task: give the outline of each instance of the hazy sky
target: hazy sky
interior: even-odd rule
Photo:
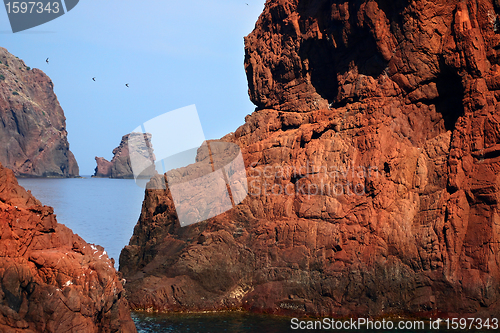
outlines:
[[[166,112],[192,104],[196,105],[206,139],[215,139],[233,131],[244,122],[244,117],[256,108],[249,100],[244,65],[244,37],[251,32],[264,5],[265,0],[185,0],[181,1],[81,0],[74,9],[57,19],[26,31],[12,34],[5,9],[0,9],[0,45],[32,67],[41,69],[52,79],[58,99],[65,113],[70,147],[78,162],[81,175],[93,175],[96,155],[111,159],[113,149],[119,144],[121,137],[147,121]],[[48,56],[49,64],[44,61]]]

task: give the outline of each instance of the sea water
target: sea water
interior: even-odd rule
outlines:
[[[190,332],[194,333],[199,332],[211,332],[215,333],[222,332],[236,333],[240,332],[251,333],[249,332],[266,333],[297,332],[290,328],[290,319],[285,317],[272,316],[268,315],[260,315],[245,313],[227,313],[222,313],[179,314],[159,314],[133,313],[132,317],[135,323],[139,333],[167,333]]]
[[[263,333],[315,332],[360,333],[386,333],[390,332],[395,333],[467,332],[492,332],[497,330],[451,330],[442,325],[431,330],[430,321],[418,321],[425,326],[417,329],[398,329],[398,327],[415,327],[415,321],[406,321],[385,319],[386,328],[377,329],[373,327],[355,326],[348,329],[336,329],[333,324],[321,327],[318,323],[324,323],[325,319],[331,323],[332,318],[307,318],[295,319],[303,322],[303,329],[298,329],[296,324],[292,324],[294,319],[288,317],[266,315],[234,312],[236,313],[212,313],[190,314],[159,314],[133,313],[133,318],[139,333],[162,333],[179,332],[216,333],[220,332],[237,333],[248,333],[252,332]],[[350,319],[340,319],[341,324],[347,323],[349,328]],[[306,329],[309,324],[317,329]],[[387,329],[390,327],[389,320],[393,326],[393,329]],[[357,318],[352,320],[357,323]],[[377,321],[373,318],[372,322]]]
[[[58,222],[64,224],[81,237],[87,242],[103,246],[110,257],[115,259],[115,267],[118,268],[118,260],[122,248],[128,244],[140,215],[144,193],[144,189],[136,185],[134,180],[126,179],[114,179],[85,177],[83,178],[57,179],[35,178],[19,179],[19,184],[31,192],[44,205],[52,206]]]

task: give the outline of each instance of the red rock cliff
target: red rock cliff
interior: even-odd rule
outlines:
[[[28,192],[19,186],[12,171],[0,165],[0,332],[7,332],[136,332],[124,294],[124,290],[111,261],[102,247],[87,243],[65,226],[57,223],[52,207],[43,206]]]
[[[79,172],[77,163],[69,148],[64,114],[54,93],[52,81],[39,69],[31,69],[25,65],[23,61],[15,57],[4,48],[0,48],[0,162],[5,166],[13,170],[17,176],[30,177],[71,177],[78,176]]]
[[[258,108],[237,131],[222,139],[242,146],[247,166],[250,195],[236,208],[208,221],[180,228],[168,190],[146,190],[142,213],[129,245],[121,252],[120,269],[127,277],[132,307],[166,310],[193,310],[243,308],[256,311],[334,315],[364,315],[441,313],[471,317],[500,315],[500,103],[500,7],[497,1],[476,0],[464,1],[333,1],[269,0],[252,33],[245,40],[245,64],[251,98]]]

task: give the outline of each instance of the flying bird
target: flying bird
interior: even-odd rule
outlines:
[[[49,62],[49,58],[47,58],[46,61],[47,65]]]
[[[94,81],[96,81],[94,76],[92,79]]]
[[[127,86],[125,87],[129,87],[129,84],[128,83],[124,84]]]

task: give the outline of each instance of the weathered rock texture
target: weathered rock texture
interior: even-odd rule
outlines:
[[[44,206],[28,192],[19,186],[12,171],[0,165],[0,332],[13,332],[136,332],[124,294],[124,290],[111,261],[102,247],[88,244],[64,225],[58,224],[51,207]]]
[[[119,146],[113,150],[113,157],[111,161],[107,161],[104,157],[95,157],[97,165],[95,169],[94,177],[115,178],[134,178],[134,175],[129,154],[129,139],[134,143],[134,153],[140,155],[147,160],[150,160],[152,164],[156,161],[151,143],[151,134],[147,133],[136,133],[134,132],[123,136]]]
[[[147,190],[142,213],[129,245],[121,253],[120,268],[128,280],[129,302],[136,308],[155,308],[161,310],[193,310],[238,308],[275,313],[303,313],[324,315],[441,314],[479,317],[500,314],[500,102],[500,3],[489,0],[415,1],[335,1],[269,0],[252,33],[246,39],[245,65],[251,98],[258,108],[237,131],[222,139],[241,145],[247,167],[250,195],[236,208],[210,220],[180,229],[168,190]]]
[[[0,47],[0,162],[5,166],[13,170],[17,176],[28,177],[71,177],[78,176],[79,172],[77,163],[69,148],[64,114],[54,93],[52,81],[39,69],[31,69],[25,65],[23,61],[15,57],[5,49]]]

